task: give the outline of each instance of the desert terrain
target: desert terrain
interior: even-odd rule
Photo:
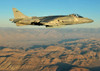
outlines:
[[[24,29],[16,28],[0,28],[0,71],[100,71],[100,29],[79,29],[50,29],[37,29],[22,28]]]

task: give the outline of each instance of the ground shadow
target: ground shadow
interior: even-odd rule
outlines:
[[[65,70],[70,71],[68,70],[72,69],[72,67],[78,67],[76,65],[72,65],[65,63],[58,63],[56,64],[58,67],[56,71],[67,71]]]
[[[8,47],[0,46],[0,50],[5,49],[3,48],[7,48]]]

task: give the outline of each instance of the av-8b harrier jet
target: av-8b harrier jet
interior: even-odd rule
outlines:
[[[10,22],[11,20],[14,24],[15,22],[17,26],[31,25],[43,26],[50,27],[58,27],[64,25],[72,25],[76,24],[89,23],[93,22],[93,20],[86,18],[83,17],[77,14],[65,15],[50,16],[38,17],[30,17],[26,16],[19,11],[15,8],[13,8],[14,17],[16,17],[14,19],[10,19]]]

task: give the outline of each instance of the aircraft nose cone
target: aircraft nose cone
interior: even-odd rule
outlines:
[[[89,19],[90,24],[91,22],[95,22],[93,20]]]
[[[91,19],[85,19],[86,23],[90,23],[95,22]]]

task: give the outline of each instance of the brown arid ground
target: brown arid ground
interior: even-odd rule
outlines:
[[[79,39],[79,40],[60,43],[58,45],[60,46],[57,46],[57,44],[52,46],[49,46],[44,48],[42,47],[38,48],[34,48],[30,49],[32,48],[26,50],[22,49],[16,49],[1,47],[2,49],[0,51],[0,70],[3,71],[5,70],[10,71],[14,70],[19,71],[26,71],[24,70],[29,71],[89,71],[93,69],[91,68],[95,67],[100,66],[100,40],[96,39]]]
[[[1,29],[0,32],[0,71],[100,71],[100,40],[99,36],[100,34],[96,31],[95,30],[96,35],[92,33],[95,31],[90,32],[89,29],[86,34],[83,29],[82,31],[76,29],[68,31],[67,29],[67,33],[65,33],[66,31],[62,33],[62,30],[60,30],[60,32],[56,30],[45,30],[43,33],[43,28],[40,32],[39,30],[32,32],[34,30],[28,30],[22,29],[24,30],[13,29],[15,30],[7,29]],[[39,36],[37,33],[37,32],[41,34]],[[43,41],[43,42],[41,45],[40,43]],[[72,34],[73,31],[73,36]],[[86,38],[81,38],[84,37]],[[50,42],[49,40],[50,38]],[[56,40],[57,39],[59,40]],[[45,43],[47,44],[44,44]]]

